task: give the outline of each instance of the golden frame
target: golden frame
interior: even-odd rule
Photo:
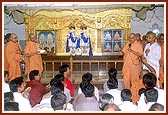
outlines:
[[[53,30],[48,30],[50,31],[46,30],[36,30],[36,34],[37,38],[38,42],[37,40],[38,45],[42,50],[46,50],[48,54],[49,53],[56,53],[56,40],[57,42],[56,36],[56,32]]]
[[[124,45],[124,30],[122,29],[103,29],[102,32],[102,51],[103,55],[121,55],[122,53],[122,49]]]
[[[90,35],[91,45],[92,43],[93,56],[100,56],[104,55],[103,51],[102,42],[102,30],[107,29],[105,28],[112,29],[121,29],[125,32],[123,34],[124,38],[123,37],[124,41],[123,45],[127,42],[130,32],[130,26],[132,11],[130,8],[123,8],[119,9],[111,9],[104,11],[96,13],[80,12],[82,11],[76,10],[59,10],[61,11],[55,10],[52,11],[48,10],[42,10],[31,16],[26,14],[24,14],[25,23],[26,27],[26,35],[27,39],[30,33],[34,33],[39,30],[44,31],[55,31],[57,36],[56,43],[57,45],[55,55],[62,56],[70,56],[70,53],[66,53],[66,39],[69,32],[69,27],[72,23],[76,28],[75,29],[76,33],[80,33],[81,31],[80,26],[84,24],[85,25],[87,26],[87,30]],[[118,54],[118,52],[113,55],[121,55],[120,51]]]

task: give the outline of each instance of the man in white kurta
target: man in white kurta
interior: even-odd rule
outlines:
[[[155,34],[152,32],[148,32],[147,35],[147,41],[149,42],[145,47],[144,52],[144,56],[146,59],[148,64],[149,64],[155,69],[156,73],[156,74],[157,80],[159,76],[159,68],[160,66],[159,61],[161,57],[161,49],[160,45],[156,42],[155,41]],[[144,65],[143,64],[143,69],[147,69],[150,70]],[[159,88],[159,80],[157,83],[157,85]]]

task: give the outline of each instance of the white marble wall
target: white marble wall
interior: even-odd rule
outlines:
[[[146,34],[147,32],[152,30],[152,25],[155,23],[159,25],[160,32],[164,33],[164,9],[163,7],[158,7],[155,9],[155,13],[154,15],[153,11],[148,11],[146,15],[146,19],[143,21],[137,18],[136,19],[136,15],[134,11],[132,14],[131,25],[131,32],[136,33],[140,33],[142,35]]]

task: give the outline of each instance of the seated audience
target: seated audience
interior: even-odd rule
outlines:
[[[41,104],[38,104],[32,108],[32,111],[53,111],[52,107],[51,106],[51,100],[52,96],[56,95],[58,93],[63,92],[61,93],[65,92],[62,90],[64,90],[64,86],[61,82],[57,82],[54,86],[52,84],[51,87],[51,92],[50,97],[43,99],[42,100],[40,103]]]
[[[39,76],[39,72],[38,70],[34,70],[29,73],[30,83],[29,81],[26,85],[26,87],[31,87],[31,89],[29,93],[29,100],[32,107],[33,107],[37,104],[39,104],[42,99],[43,95],[45,94],[50,90],[48,89],[40,82],[41,76]]]
[[[9,72],[8,71],[4,71],[4,75],[3,88],[3,92],[5,93],[6,92],[10,92],[9,83]]]
[[[55,112],[56,111],[60,110],[65,111],[66,109],[66,95],[64,93],[60,92],[58,93],[57,93],[51,97],[51,106]]]
[[[9,85],[10,87],[11,93],[12,91],[14,96],[15,102],[17,102],[19,105],[19,111],[31,111],[31,106],[29,100],[27,100],[27,99],[23,97],[22,93],[25,89],[25,85],[23,79],[23,77],[18,77],[10,81]]]
[[[63,84],[64,84],[64,76],[62,74],[59,74],[55,75],[53,79],[52,78],[49,84],[50,84],[50,87],[54,86],[59,88],[58,82],[59,84],[59,82]],[[71,98],[69,89],[67,89],[64,85],[64,89],[60,91],[63,91],[67,98],[67,103],[71,101]],[[51,94],[51,90],[50,92],[43,96],[43,98],[41,102],[41,103],[45,103],[46,101],[44,100],[47,100],[47,103],[51,102],[50,101],[50,99],[52,95]]]
[[[144,106],[140,108],[138,108],[138,111],[148,111],[151,106],[152,105],[157,102],[158,96],[158,91],[154,88],[149,88],[145,90],[144,94],[144,98],[146,105],[142,105]]]
[[[109,104],[113,104],[114,102],[114,98],[111,94],[105,93],[101,95],[99,99],[99,106],[100,110],[102,110],[103,112],[105,105]]]
[[[153,103],[149,109],[149,111],[164,111],[164,106],[158,103],[154,103],[154,105]]]
[[[75,76],[70,76],[70,79],[68,79],[68,75],[70,74],[70,70],[69,65],[63,65],[59,67],[59,73],[63,75],[64,77],[64,84],[66,88],[70,90],[70,95],[73,96],[74,94],[74,88],[73,84],[75,80],[74,77]]]
[[[109,72],[108,70],[108,74],[109,78],[108,81],[107,81],[103,84],[103,88],[104,92],[108,91],[109,90],[109,86],[108,88],[107,83],[114,82],[115,82],[117,89],[118,87],[118,81],[116,77],[117,75],[117,70],[114,68],[110,68]]]
[[[104,111],[121,111],[119,107],[115,104],[107,104],[104,108],[103,112]]]
[[[19,104],[16,102],[8,102],[4,104],[4,111],[19,111]]]
[[[94,86],[91,84],[86,85],[83,89],[83,92],[85,96],[85,100],[84,98],[82,101],[78,103],[75,109],[77,111],[99,111],[100,110],[99,107],[98,101],[96,99],[94,95]]]
[[[147,73],[149,74],[145,74],[143,77],[143,83],[146,89],[151,88],[155,88],[158,92],[158,96],[157,103],[159,103],[163,105],[165,105],[165,93],[163,89],[156,88],[156,83],[157,79],[155,75],[152,73]],[[144,93],[142,93],[140,98],[139,99],[138,104],[138,108],[143,108],[146,104],[144,98]]]
[[[122,103],[120,95],[121,92],[118,88],[117,90],[118,86],[118,80],[116,79],[117,71],[115,68],[111,68],[108,73],[110,78],[109,79],[107,82],[107,87],[110,89],[106,92],[105,93],[111,94],[114,98],[114,104],[118,105]]]
[[[121,92],[121,99],[123,102],[123,103],[118,105],[122,112],[123,111],[136,111],[137,110],[137,106],[131,102],[132,93],[131,92],[129,89],[123,89]]]
[[[81,81],[80,86],[78,90],[78,94],[84,93],[83,92],[81,89],[84,89],[81,87],[84,87],[86,85],[91,84],[89,83],[93,84],[92,81],[93,83],[92,78],[93,78],[92,74],[88,72],[88,73],[83,74],[82,77],[82,83]],[[94,93],[96,97],[97,100],[99,100],[99,92],[97,87],[95,85],[94,87]]]
[[[4,103],[11,102],[15,101],[14,100],[14,97],[12,92],[5,92],[4,95]]]

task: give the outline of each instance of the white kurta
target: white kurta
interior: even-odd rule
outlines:
[[[21,93],[14,92],[13,94],[14,96],[15,102],[18,102],[19,104],[19,111],[25,111],[26,112],[27,111],[31,111],[32,109],[30,103],[31,102],[27,99],[23,97]]]
[[[157,78],[159,77],[159,68],[160,66],[159,61],[161,57],[161,48],[159,44],[155,42],[155,44],[154,42],[151,46],[149,42],[145,47],[144,52],[144,56],[146,59],[148,64],[149,64],[154,68],[156,72]],[[146,55],[145,51],[148,49],[150,49],[150,53],[149,51],[148,55]],[[149,70],[145,65],[143,65],[143,69],[148,69]]]

